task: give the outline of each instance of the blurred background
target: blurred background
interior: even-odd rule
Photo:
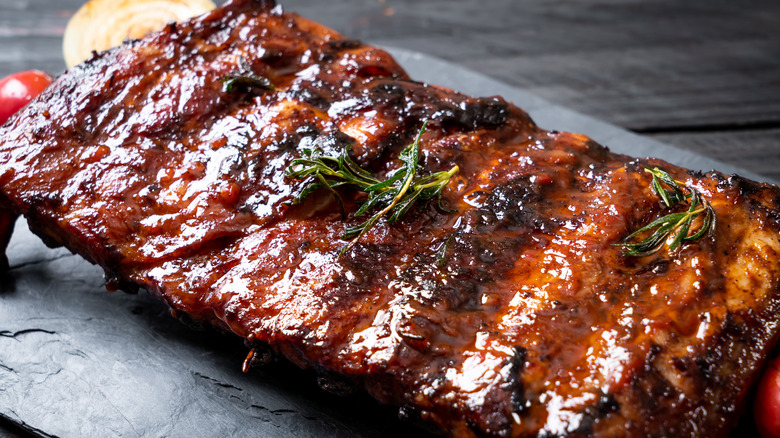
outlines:
[[[349,37],[375,44],[418,51],[488,75],[562,105],[625,128],[780,180],[780,2],[767,0],[501,0],[279,0],[284,8],[325,24]],[[61,36],[68,19],[84,1],[80,0],[0,0],[0,76],[34,67],[55,73],[64,70],[61,51]]]

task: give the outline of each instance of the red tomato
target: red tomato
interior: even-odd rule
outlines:
[[[44,72],[36,70],[30,70],[10,75],[0,80],[0,125],[4,124],[6,120],[23,107],[31,100],[40,93],[52,82],[52,78]]]
[[[776,357],[771,359],[767,368],[761,379],[756,396],[754,407],[754,415],[756,423],[762,438],[780,438],[780,357]]]

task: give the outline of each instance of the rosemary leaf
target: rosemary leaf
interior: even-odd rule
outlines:
[[[652,169],[645,167],[645,171],[653,175],[652,186],[655,193],[663,200],[667,207],[671,207],[681,202],[685,201],[686,197],[680,185],[681,183],[675,180],[667,173],[656,167]],[[661,183],[665,184],[671,189],[666,189],[662,187]]]
[[[342,212],[342,219],[346,218],[343,201],[335,188],[345,185],[358,189],[367,196],[353,216],[360,216],[371,211],[376,211],[367,220],[356,226],[346,228],[342,238],[351,241],[340,250],[340,255],[350,250],[359,239],[363,236],[384,216],[389,223],[397,222],[416,204],[436,198],[441,210],[450,213],[455,211],[444,208],[441,203],[441,194],[443,189],[458,170],[458,165],[448,170],[427,174],[419,167],[420,141],[426,129],[427,121],[422,127],[412,144],[406,147],[399,156],[402,166],[396,170],[386,179],[381,181],[362,168],[349,157],[350,147],[345,148],[337,157],[325,156],[321,150],[305,150],[300,158],[294,159],[286,171],[286,176],[295,179],[303,179],[309,181],[292,203],[298,204],[318,189],[325,188],[335,196]]]
[[[446,254],[451,241],[454,235],[449,235],[440,246],[439,250],[437,251],[436,264],[438,266],[444,266],[446,259]]]
[[[245,59],[241,58],[239,62],[240,66],[240,70],[224,77],[221,80],[227,93],[231,93],[236,86],[244,87],[249,90],[257,89],[269,91],[275,91],[275,88],[272,82],[268,78],[255,74]]]

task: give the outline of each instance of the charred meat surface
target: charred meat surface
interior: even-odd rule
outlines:
[[[661,161],[616,155],[582,135],[543,131],[520,109],[498,97],[476,98],[411,80],[388,54],[280,9],[269,1],[235,0],[202,17],[98,55],[60,76],[48,90],[0,129],[0,201],[4,242],[16,215],[24,214],[33,230],[52,245],[62,245],[103,267],[112,283],[125,288],[146,287],[178,312],[234,333],[254,345],[266,347],[300,365],[363,387],[381,402],[400,406],[403,413],[454,437],[597,436],[725,436],[736,421],[748,391],[779,331],[780,189],[716,173],[693,173]],[[421,143],[420,167],[431,172],[459,169],[443,190],[443,204],[457,213],[446,213],[432,203],[422,203],[392,225],[383,219],[341,256],[343,230],[366,219],[354,216],[360,197],[354,190],[341,190],[348,216],[343,220],[333,196],[323,189],[301,204],[291,205],[307,182],[285,177],[285,169],[306,150],[317,148],[336,155],[348,147],[355,162],[383,180],[395,169],[401,152],[428,121]],[[645,166],[656,166],[703,194],[719,219],[713,235],[646,257],[626,257],[618,244],[633,231],[671,211],[653,192]],[[249,70],[257,80],[234,83],[229,93],[222,79]]]

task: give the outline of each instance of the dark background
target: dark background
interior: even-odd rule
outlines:
[[[347,36],[375,44],[412,50],[444,59],[536,94],[556,103],[625,128],[780,180],[780,1],[701,0],[523,0],[340,0],[318,1],[291,0],[282,2],[285,8],[330,26]],[[54,73],[64,71],[60,39],[68,19],[81,4],[83,0],[0,0],[0,76],[35,67]],[[175,323],[169,326],[162,307],[148,319],[149,324],[159,324],[158,332],[173,337],[186,330]],[[135,309],[139,301],[122,296],[103,297],[102,293],[96,299]],[[203,350],[220,349],[221,337],[206,338]],[[20,431],[0,419],[0,438]],[[336,403],[323,394],[321,404]],[[142,306],[154,306],[141,298]]]
[[[622,127],[780,180],[780,2],[772,0],[326,0],[281,0],[283,7],[329,26],[350,37],[377,44],[405,48],[440,57],[530,91],[552,101]],[[0,0],[0,76],[32,67],[57,72],[64,69],[60,45],[65,23],[83,0]]]

